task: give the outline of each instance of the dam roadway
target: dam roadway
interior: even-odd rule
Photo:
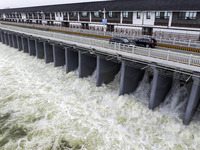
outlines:
[[[44,58],[46,63],[53,62],[55,67],[66,65],[67,71],[68,72],[72,71],[78,68],[79,70],[79,77],[86,77],[94,72],[95,68],[97,71],[97,78],[96,85],[101,87],[102,83],[106,84],[112,81],[121,68],[121,77],[119,94],[122,95],[134,92],[144,75],[145,70],[151,73],[152,85],[149,104],[149,109],[154,109],[162,103],[170,90],[174,80],[179,80],[185,84],[191,84],[190,93],[183,121],[184,124],[189,124],[198,106],[200,98],[200,57],[192,54],[191,55],[155,49],[145,48],[133,46],[117,44],[115,43],[111,44],[107,41],[64,34],[17,27],[8,26],[4,25],[0,25],[1,32],[0,33],[0,41],[5,44],[23,51],[39,58]]]

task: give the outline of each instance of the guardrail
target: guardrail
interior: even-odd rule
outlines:
[[[133,45],[129,45],[117,43],[109,43],[109,42],[105,40],[101,40],[92,38],[86,38],[84,37],[67,34],[64,34],[56,32],[48,32],[39,30],[24,28],[12,26],[0,25],[0,27],[4,28],[10,30],[8,29],[14,30],[19,32],[24,33],[31,35],[31,34],[39,36],[51,37],[53,38],[75,42],[80,43],[86,44],[90,46],[95,46],[112,50],[120,51],[132,54],[140,55],[153,58],[156,58],[168,61],[181,63],[182,64],[186,64],[192,66],[200,66],[200,57],[191,54],[191,55],[180,53],[173,52],[169,51],[160,50],[148,48],[138,47]]]
[[[102,31],[92,30],[82,29],[70,28],[54,26],[46,25],[33,24],[17,23],[9,22],[9,24],[24,25],[31,27],[40,27],[38,28],[44,27],[42,28],[46,27],[50,29],[60,30],[62,31],[66,31],[82,33],[96,35],[98,35],[112,37],[116,36],[121,37],[125,37],[129,39],[132,39],[144,37],[151,37],[149,36],[134,34],[124,34],[115,32],[111,32],[105,31],[107,32]],[[155,37],[158,42],[158,43],[174,45],[184,47],[189,47],[193,48],[200,49],[200,41],[184,40],[179,39],[175,38],[170,38],[156,37],[152,36],[154,39]],[[3,22],[6,23],[8,22]]]

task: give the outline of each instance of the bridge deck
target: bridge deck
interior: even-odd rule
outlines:
[[[130,60],[137,61],[149,64],[150,63],[154,62],[163,67],[168,67],[172,69],[191,73],[194,72],[200,72],[200,58],[199,56],[191,55],[184,54],[167,51],[163,51],[155,49],[137,47],[135,46],[116,44],[111,44],[107,41],[82,37],[78,37],[78,36],[59,33],[43,31],[33,29],[29,29],[20,27],[16,27],[3,25],[0,25],[0,28],[4,30],[11,31],[19,34],[23,34],[27,36],[33,36],[33,37],[45,39],[76,46],[88,49],[94,52],[103,53],[108,55],[112,55],[114,57],[119,57],[119,56]]]

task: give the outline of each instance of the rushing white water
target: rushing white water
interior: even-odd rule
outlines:
[[[200,123],[194,121],[188,126],[183,126],[181,118],[174,116],[169,116],[161,111],[162,107],[151,112],[144,104],[136,100],[130,95],[118,96],[119,81],[119,77],[116,77],[115,81],[108,85],[104,85],[100,87],[96,87],[95,83],[90,81],[95,78],[95,76],[79,80],[77,71],[66,74],[63,67],[54,68],[52,64],[45,64],[44,60],[40,60],[18,51],[16,49],[0,44],[0,149],[6,149],[10,150],[19,149],[39,149],[43,150],[58,149],[76,149],[99,150],[130,150],[128,149],[138,150],[142,149],[147,150],[166,150],[171,149],[175,150],[198,149],[200,146]],[[147,91],[143,90],[144,96],[148,95],[149,87],[144,78],[140,86],[135,94],[137,98],[137,92],[141,92],[145,85]],[[173,97],[178,97],[184,89],[180,89]],[[173,103],[171,109],[176,109]],[[180,104],[178,101],[176,104]]]

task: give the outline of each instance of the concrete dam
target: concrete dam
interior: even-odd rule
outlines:
[[[145,72],[148,72],[148,78],[149,82],[152,82],[149,105],[149,109],[154,109],[164,102],[167,95],[171,89],[173,82],[179,80],[181,85],[188,85],[188,91],[190,94],[187,104],[183,120],[183,124],[189,124],[198,107],[200,99],[200,57],[197,56],[178,53],[167,52],[156,50],[132,46],[128,46],[114,43],[109,43],[106,41],[75,36],[30,29],[15,27],[11,27],[0,25],[0,42],[14,48],[29,54],[31,56],[35,56],[40,59],[44,59],[46,63],[54,62],[54,67],[62,66],[66,65],[66,73],[76,70],[78,68],[80,78],[86,77],[93,74],[96,69],[96,86],[100,86],[104,83],[107,84],[114,80],[116,74],[121,70],[119,95],[128,94],[134,92],[144,77]]]

